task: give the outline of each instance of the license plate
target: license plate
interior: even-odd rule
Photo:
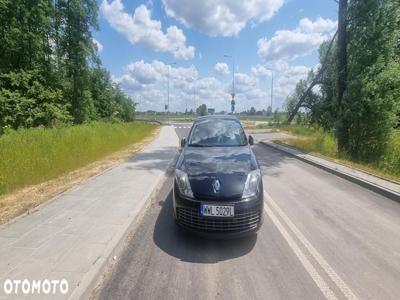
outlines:
[[[216,205],[201,204],[200,208],[200,212],[201,216],[221,217],[234,217],[234,206]]]

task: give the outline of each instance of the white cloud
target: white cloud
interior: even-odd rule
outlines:
[[[220,74],[226,75],[229,74],[229,68],[227,64],[225,63],[223,63],[219,62],[215,64],[214,69],[214,70]]]
[[[327,32],[332,32],[333,30],[337,28],[337,22],[329,19],[324,19],[320,17],[318,17],[313,23],[310,19],[306,18],[301,19],[299,23],[299,29],[304,32],[318,32],[322,33]]]
[[[271,69],[270,69],[263,65],[258,64],[258,65],[252,67],[251,70],[251,74],[256,77],[262,77],[271,76]]]
[[[259,23],[270,19],[280,8],[283,4],[285,0],[193,0],[163,0],[164,5],[167,15],[178,20],[188,27],[193,27],[211,36],[232,36],[236,35],[245,27],[248,22],[255,23]]]
[[[92,38],[92,40],[96,48],[98,53],[102,52],[103,48],[103,46],[99,41],[94,38]]]
[[[138,83],[146,85],[147,84],[151,84],[156,82],[162,78],[162,74],[160,71],[160,67],[164,69],[164,65],[162,62],[156,61],[152,64],[147,64],[143,60],[132,63],[127,66],[128,74],[138,82]]]
[[[307,18],[300,20],[298,27],[292,31],[288,30],[282,30],[276,31],[274,35],[271,39],[263,38],[259,39],[257,44],[258,48],[258,54],[267,61],[272,61],[285,59],[288,60],[293,60],[299,57],[310,54],[313,50],[317,49],[323,41],[329,39],[333,32],[337,26],[336,22],[329,19],[318,18],[315,22],[313,22]]]
[[[110,25],[112,27],[125,37],[133,44],[141,44],[157,52],[170,52],[175,58],[187,60],[193,58],[195,54],[195,48],[192,46],[186,46],[186,38],[182,30],[174,26],[168,27],[164,33],[162,30],[161,22],[156,20],[151,19],[151,12],[146,6],[142,5],[138,6],[135,10],[133,16],[125,12],[121,0],[115,0],[110,3],[106,0],[103,0],[101,7],[101,12]]]
[[[267,102],[270,103],[271,79],[272,73],[274,77],[274,94],[273,105],[274,109],[278,107],[279,109],[284,102],[287,96],[292,93],[295,87],[299,80],[307,78],[308,73],[311,68],[304,66],[300,65],[290,66],[286,61],[280,60],[276,60],[278,61],[270,62],[266,65],[262,65],[260,64],[256,65],[251,68],[250,75],[258,79],[258,85],[262,90],[262,85],[269,96]]]
[[[249,73],[235,72],[235,86],[237,111],[247,110],[253,105],[257,110],[266,109],[270,102],[270,68],[274,72],[274,109],[281,106],[286,97],[293,91],[295,86],[300,79],[306,78],[309,68],[302,66],[289,66],[285,61],[277,61],[272,64],[254,66]],[[182,67],[173,65],[170,69],[170,105],[171,111],[184,111],[186,107],[190,110],[204,103],[209,107],[213,107],[218,111],[230,109],[230,95],[232,88],[231,78],[219,79],[212,76],[200,77],[195,66]],[[124,91],[132,97],[136,102],[140,101],[142,106],[138,109],[163,111],[167,98],[168,65],[158,60],[147,62],[140,60],[126,66],[124,74],[119,77],[113,77],[114,81],[120,84]]]
[[[293,92],[297,83],[302,79],[306,79],[310,68],[303,66],[287,66],[287,68],[282,70],[278,72],[275,80],[274,87],[275,92],[278,99],[281,98],[281,103],[285,100],[287,96]]]
[[[227,110],[230,97],[230,83],[223,82],[212,76],[199,78],[197,69],[193,66],[185,67],[169,66],[157,60],[147,63],[141,60],[132,63],[126,66],[124,74],[119,77],[113,76],[113,80],[119,84],[125,92],[133,98],[135,102],[141,102],[139,109],[163,111],[165,105],[167,100],[167,91],[168,69],[170,67],[170,107],[171,111],[184,111],[186,107],[190,110],[203,103],[209,107],[213,107],[218,111]]]
[[[238,93],[245,93],[251,90],[253,90],[257,87],[257,83],[255,78],[247,74],[243,73],[236,73],[235,76],[235,92]]]
[[[197,69],[193,65],[188,67],[178,67],[170,66],[158,60],[153,60],[150,64],[140,60],[127,65],[125,69],[125,73],[119,77],[114,77],[114,81],[120,84],[124,91],[134,98],[139,98],[148,105],[141,107],[152,110],[162,111],[167,98],[167,88],[168,72],[170,75],[170,102],[171,110],[182,110],[182,101],[192,98],[195,82],[198,77]]]

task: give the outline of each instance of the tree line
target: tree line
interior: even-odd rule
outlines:
[[[317,125],[328,131],[334,132],[338,142],[339,154],[349,156],[356,161],[377,161],[384,151],[394,128],[399,127],[400,115],[400,5],[398,0],[339,0],[339,25],[338,34],[333,40],[324,42],[319,49],[320,65],[325,68],[322,73],[320,69],[310,71],[307,79],[299,81],[292,95],[287,98],[286,107],[288,112],[294,111],[300,99],[304,98],[300,105],[306,112],[307,118],[301,117],[302,122]],[[312,82],[316,86],[306,93]]]
[[[95,0],[0,0],[0,129],[44,126],[49,127],[61,124],[78,124],[95,120],[113,120],[132,121],[134,117],[134,104],[111,79],[110,74],[102,67],[91,32],[97,29],[98,7]]]

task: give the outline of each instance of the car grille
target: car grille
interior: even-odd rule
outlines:
[[[234,218],[225,219],[221,218],[217,219],[206,218],[199,215],[199,209],[178,207],[176,213],[177,211],[177,217],[178,223],[184,226],[192,229],[201,231],[222,232],[238,232],[251,230],[257,228],[260,221],[260,212],[255,210],[241,212],[236,214]]]

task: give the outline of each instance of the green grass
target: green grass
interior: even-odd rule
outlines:
[[[267,129],[276,128],[271,124],[264,123],[262,124],[258,124],[254,127],[257,129]]]
[[[390,174],[392,174],[398,178],[400,178],[400,130],[396,130],[392,132],[392,133],[389,140],[388,145],[381,161],[380,160],[379,168],[386,172]]]
[[[90,124],[49,129],[44,128],[26,129],[10,132],[0,137],[0,195],[11,192],[22,187],[43,182],[89,164],[129,145],[140,141],[151,133],[158,126],[139,122],[127,123],[105,123],[100,122]]]
[[[389,138],[386,150],[380,159],[370,163],[355,162],[347,157],[339,157],[338,153],[336,140],[333,134],[315,127],[295,125],[282,127],[281,130],[290,133],[300,138],[283,139],[281,141],[287,144],[298,148],[308,152],[314,152],[334,159],[338,159],[341,163],[349,165],[383,177],[396,180],[400,180],[400,131],[394,130]]]
[[[325,132],[321,129],[315,128],[313,127],[301,126],[295,125],[297,126],[285,127],[281,130],[287,131],[292,134],[297,136],[304,137],[299,139],[286,139],[285,142],[291,145],[302,149],[308,152],[315,152],[329,157],[336,158],[338,154],[337,149],[337,144],[334,136],[330,133]]]
[[[273,121],[273,117],[272,116],[254,115],[253,116],[249,115],[238,115],[238,118],[242,121],[260,121],[271,122]]]
[[[281,121],[274,123],[266,123],[258,124],[254,127],[257,129],[276,129],[283,128],[287,127],[287,125]]]

